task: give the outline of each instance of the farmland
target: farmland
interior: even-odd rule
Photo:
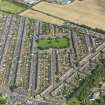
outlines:
[[[86,0],[78,1],[80,0],[75,0],[72,4],[68,5],[61,5],[55,4],[44,2],[42,2],[32,7],[35,11],[36,10],[40,11],[46,14],[48,14],[52,16],[57,18],[57,17],[64,20],[70,21],[75,23],[82,24],[95,28],[99,28],[104,30],[105,29],[105,25],[103,21],[105,21],[105,15],[104,11],[105,7],[105,1],[103,0]]]
[[[34,19],[42,21],[48,23],[55,24],[59,26],[63,25],[65,22],[65,21],[55,18],[46,14],[40,13],[42,12],[35,11],[31,9],[27,9],[26,11],[20,13],[19,15],[22,16],[28,17]]]

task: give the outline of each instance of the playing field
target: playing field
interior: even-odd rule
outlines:
[[[66,5],[61,5],[55,4],[44,2],[42,2],[32,7],[34,9],[40,11],[44,13],[46,13],[59,18],[80,24],[84,24],[94,28],[98,27],[97,28],[105,29],[105,0],[86,0],[78,1],[80,0],[75,0],[72,4]]]
[[[59,26],[63,25],[64,23],[64,21],[53,17],[49,16],[45,14],[41,13],[40,12],[29,9],[19,14],[22,16],[29,17],[33,19],[39,20],[45,22],[58,25]]]
[[[12,13],[16,13],[15,14],[20,12],[26,9],[27,8],[23,5],[17,3],[11,2],[8,0],[0,0],[0,10]]]
[[[55,48],[66,48],[70,45],[69,44],[68,38],[64,37],[62,38],[54,38],[50,39],[48,38],[40,39],[37,41],[38,45],[38,48],[41,49]]]

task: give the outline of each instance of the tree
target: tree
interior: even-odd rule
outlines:
[[[6,99],[4,97],[0,96],[0,105],[6,105]]]
[[[80,105],[80,102],[77,98],[73,97],[74,98],[70,98],[67,103],[69,105]]]

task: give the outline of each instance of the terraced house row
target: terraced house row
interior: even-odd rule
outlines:
[[[54,96],[59,93],[59,86],[63,87],[64,86],[69,87],[72,93],[75,89],[79,87],[80,81],[81,81],[89,75],[90,75],[92,70],[96,67],[96,64],[94,60],[94,56],[96,56],[99,54],[100,50],[104,49],[105,39],[105,35],[101,33],[95,32],[90,29],[89,29],[69,23],[68,23],[63,26],[52,25],[52,24],[42,22],[23,17],[18,16],[11,14],[0,12],[0,84],[1,88],[8,88],[20,94],[26,95],[30,95],[34,97],[39,94],[42,96],[51,94],[50,95]],[[50,43],[54,47],[48,47]],[[40,41],[42,39],[43,43],[39,43]],[[60,47],[56,47],[54,44],[56,43],[55,44]],[[63,43],[65,46],[61,47]],[[39,48],[39,46],[42,46],[43,48]],[[66,86],[64,82],[64,81],[66,81]]]

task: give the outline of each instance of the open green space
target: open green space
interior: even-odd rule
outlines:
[[[19,13],[27,8],[26,6],[12,1],[13,0],[0,0],[0,10],[3,11],[11,13],[15,13],[15,14]]]
[[[69,39],[67,37],[63,37],[61,38],[58,37],[54,38],[42,38],[38,40],[37,39],[38,47],[39,49],[43,49],[54,48],[67,48],[69,45]]]

